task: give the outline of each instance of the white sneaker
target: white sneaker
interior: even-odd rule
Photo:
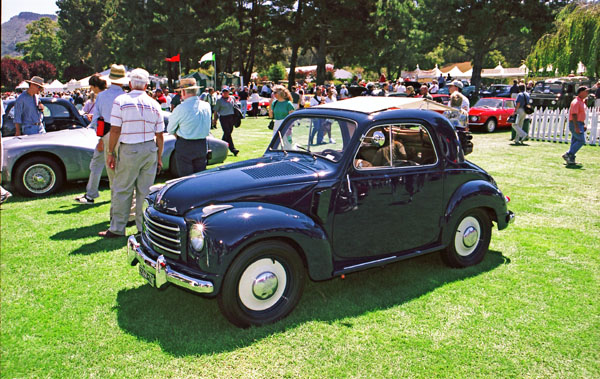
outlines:
[[[335,140],[331,138],[329,139],[329,143],[334,144],[335,144]]]
[[[8,198],[12,196],[12,193],[11,193],[3,188],[4,187],[0,187],[0,204],[4,203]]]

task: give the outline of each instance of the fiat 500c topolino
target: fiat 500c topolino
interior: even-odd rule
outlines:
[[[445,117],[430,110],[404,108],[446,108],[442,105],[422,99],[360,97],[294,112],[287,117],[261,158],[231,164],[173,181],[149,195],[145,203],[143,232],[128,239],[128,260],[131,265],[139,264],[139,272],[151,285],[159,288],[172,284],[205,296],[216,297],[223,314],[233,323],[241,327],[271,323],[288,315],[299,302],[306,277],[318,281],[440,250],[444,261],[452,267],[464,267],[480,263],[488,250],[493,222],[500,229],[505,229],[515,216],[507,208],[508,198],[503,195],[490,175],[466,160],[456,132]]]

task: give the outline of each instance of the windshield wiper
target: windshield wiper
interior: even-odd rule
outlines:
[[[289,155],[288,154],[284,147],[284,142],[282,136],[280,132],[280,128],[278,128],[277,132],[278,134],[280,139],[281,149],[284,153],[285,156]]]
[[[311,150],[299,145],[296,145],[296,147],[307,152],[312,156],[315,161],[317,157],[316,154],[311,151]]]

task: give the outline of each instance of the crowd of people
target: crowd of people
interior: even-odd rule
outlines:
[[[306,83],[296,83],[291,89],[268,82],[260,86],[254,81],[245,86],[216,88],[208,87],[200,94],[195,79],[181,79],[179,86],[173,93],[167,88],[148,89],[148,75],[141,69],[133,70],[128,77],[123,65],[113,65],[107,77],[96,74],[89,78],[89,89],[54,93],[50,96],[68,99],[90,122],[90,127],[96,130],[99,140],[90,163],[90,174],[85,193],[75,199],[80,203],[91,204],[99,195],[98,189],[102,172],[106,166],[113,199],[110,213],[111,227],[101,235],[108,237],[123,235],[125,226],[135,224],[141,229],[139,206],[161,165],[163,123],[160,111],[172,111],[167,132],[176,136],[175,157],[179,171],[182,176],[205,170],[207,163],[207,136],[219,123],[223,131],[222,139],[228,143],[231,153],[236,157],[239,153],[233,140],[235,106],[239,106],[243,119],[249,115],[258,117],[260,103],[268,102],[268,115],[273,121],[273,134],[277,133],[284,118],[297,109],[333,102],[351,97],[347,85],[313,85]],[[361,87],[361,96],[387,96],[392,92],[409,97],[431,98],[442,88],[447,87],[450,98],[448,105],[453,109],[446,114],[456,127],[467,128],[469,100],[462,92],[464,83],[447,75],[417,86],[408,78],[388,82],[382,74],[378,87],[354,77],[348,87]],[[43,121],[43,106],[39,98],[44,88],[44,79],[36,76],[27,81],[30,87],[19,95],[8,92],[2,94],[2,100],[17,100],[14,107],[16,135],[45,133]],[[569,111],[569,127],[572,135],[571,148],[563,156],[568,165],[575,163],[575,154],[585,142],[585,99],[591,89],[580,87]],[[512,125],[516,133],[515,144],[522,144],[528,133],[523,128],[527,115],[526,108],[530,102],[528,93],[533,89],[534,83],[515,80],[510,92],[516,103],[516,120]],[[122,149],[125,153],[135,144],[144,144],[144,160],[136,169],[128,163],[119,164],[118,154]],[[335,143],[327,126],[313,129],[309,139],[318,143]],[[600,106],[600,80],[591,90],[596,92],[596,106]],[[5,201],[11,194],[1,187],[0,202]],[[140,141],[133,135],[154,136]],[[150,112],[133,112],[133,106]],[[127,124],[127,118],[132,118],[134,127]],[[155,160],[149,158],[152,153],[158,153]],[[117,171],[122,175],[116,180]]]

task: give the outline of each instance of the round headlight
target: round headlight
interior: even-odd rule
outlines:
[[[557,103],[556,102],[555,100],[551,100],[553,101],[551,102],[553,105]]]
[[[194,250],[198,251],[202,250],[202,249],[204,245],[204,225],[199,223],[198,224],[194,224],[190,229],[189,236],[191,245]]]
[[[477,116],[472,116],[471,115],[470,120],[474,122],[478,120],[480,118]]]

